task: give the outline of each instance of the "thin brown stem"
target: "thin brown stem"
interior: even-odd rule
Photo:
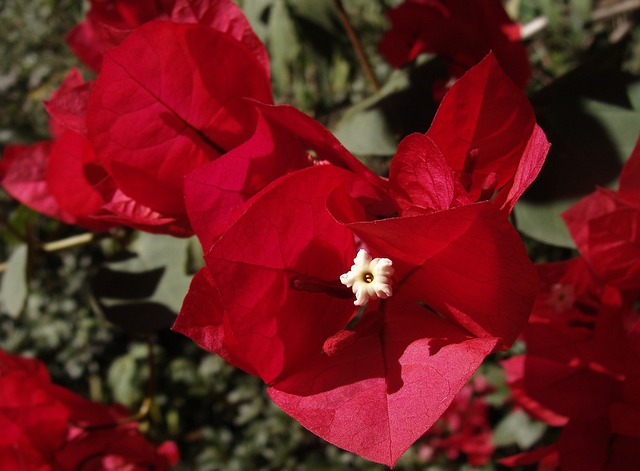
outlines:
[[[153,338],[152,334],[148,333],[145,337],[146,341],[148,350],[147,361],[148,375],[147,382],[146,399],[149,399],[148,407],[147,408],[147,412],[151,405],[152,400],[155,392],[155,364],[154,345]]]
[[[342,0],[334,0],[341,21],[346,31],[350,41],[351,42],[361,66],[374,91],[380,91],[380,86],[365,52],[362,46],[359,36],[353,27],[349,17],[344,7]]]

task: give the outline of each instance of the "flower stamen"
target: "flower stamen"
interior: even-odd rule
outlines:
[[[369,299],[385,299],[392,296],[392,276],[394,272],[391,259],[385,258],[377,258],[373,259],[364,249],[360,249],[349,272],[340,276],[341,283],[350,288],[356,296],[355,305],[362,306],[368,303]]]

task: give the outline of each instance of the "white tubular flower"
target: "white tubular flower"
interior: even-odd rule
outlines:
[[[358,252],[350,271],[340,276],[340,282],[351,289],[356,296],[355,305],[360,306],[367,304],[370,298],[375,298],[385,299],[392,296],[392,281],[391,277],[394,272],[391,259],[385,258],[377,258],[373,259],[365,250],[361,249]]]

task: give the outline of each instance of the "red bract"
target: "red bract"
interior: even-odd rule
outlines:
[[[49,385],[49,377],[45,367],[37,361],[8,355],[0,350],[0,465],[7,470],[19,469],[34,470],[47,470],[55,451],[65,442],[68,426],[69,411],[62,402],[48,394],[42,385]]]
[[[94,230],[102,230],[119,224],[151,232],[187,236],[193,234],[184,207],[183,180],[185,175],[210,162],[241,143],[254,131],[256,114],[254,102],[246,101],[247,96],[270,104],[271,98],[268,70],[252,50],[235,38],[244,30],[243,23],[233,20],[237,7],[233,6],[230,14],[225,14],[225,2],[217,2],[213,5],[192,4],[190,9],[177,2],[174,13],[182,18],[192,15],[207,19],[207,26],[156,21],[145,24],[108,53],[99,78],[86,84],[74,70],[46,104],[51,116],[52,140],[25,148],[9,147],[2,164],[3,187],[18,200],[50,216]],[[285,171],[276,165],[272,170],[267,163],[254,176],[266,182]],[[245,192],[243,188],[228,188],[227,192]],[[72,181],[77,191],[67,191]]]
[[[4,190],[17,200],[39,212],[69,224],[76,224],[94,231],[102,231],[118,225],[125,225],[150,232],[169,233],[180,236],[190,235],[191,231],[187,223],[160,214],[132,200],[117,189],[112,178],[98,161],[90,143],[86,138],[85,114],[86,102],[92,83],[83,81],[79,71],[73,69],[46,104],[51,117],[50,126],[52,139],[27,146],[8,145],[0,161],[0,181]],[[69,191],[69,184],[73,184],[73,191]]]
[[[202,247],[210,247],[216,235],[222,232],[240,211],[239,207],[247,200],[277,178],[290,172],[316,165],[332,164],[352,171],[371,181],[381,183],[375,175],[349,153],[329,131],[312,118],[290,106],[284,105],[277,106],[255,103],[258,114],[258,120],[254,134],[246,142],[186,177],[185,196],[191,222],[195,231],[201,239]]]
[[[264,102],[271,102],[270,83],[262,66],[242,44],[229,35],[203,26],[154,21],[144,25],[128,36],[124,42],[105,55],[103,67],[90,96],[86,117],[88,135],[99,161],[111,176],[120,190],[138,203],[166,216],[185,220],[183,177],[243,142],[252,132],[254,118],[252,106],[241,98],[251,97]]]
[[[70,47],[81,60],[95,70],[100,70],[103,54],[120,43],[134,30],[145,23],[154,20],[168,20],[179,23],[198,23],[226,33],[245,45],[261,63],[267,73],[269,69],[269,61],[265,47],[254,33],[240,8],[231,0],[98,0],[92,0],[87,19],[71,30],[67,36],[67,41]]]
[[[475,65],[491,50],[495,53],[498,60],[511,79],[521,88],[525,87],[530,77],[530,67],[525,47],[520,41],[520,27],[510,20],[504,9],[500,0],[483,0],[470,2],[463,0],[405,0],[402,4],[386,13],[393,25],[383,38],[379,46],[380,51],[393,66],[399,67],[413,60],[421,53],[434,53],[444,57],[451,78],[457,79],[468,69]]]
[[[640,138],[621,174],[619,190],[615,191],[600,188],[594,193],[586,197],[563,214],[567,226],[580,252],[587,261],[593,271],[603,283],[609,283],[624,289],[640,289],[640,190]]]
[[[88,401],[65,389],[51,383],[45,367],[39,361],[10,355],[0,350],[0,467],[7,470],[19,469],[24,471],[121,470],[140,471],[148,469],[165,470],[178,461],[178,453],[173,443],[167,442],[156,448],[138,431],[136,422],[118,425],[119,421],[130,415],[123,407],[107,406]]]
[[[4,150],[0,164],[0,182],[4,191],[20,202],[45,215],[70,223],[74,222],[73,216],[64,212],[49,191],[46,182],[46,173],[49,155],[53,141],[44,141],[30,146],[14,145],[8,145]]]
[[[555,449],[562,470],[600,469],[606,470],[635,469],[639,466],[637,447],[640,443],[640,427],[636,421],[638,406],[638,354],[633,331],[637,328],[637,313],[631,309],[633,295],[628,299],[613,287],[601,285],[591,274],[585,261],[579,258],[565,262],[539,266],[543,285],[532,313],[529,326],[524,330],[523,337],[527,345],[527,354],[523,357],[516,357],[508,361],[509,383],[517,389],[514,399],[535,417],[553,425],[566,424]],[[513,464],[523,463],[527,456],[509,460]],[[533,451],[531,457],[540,458]]]
[[[391,189],[404,215],[429,211],[440,210],[467,204],[471,201],[481,201],[491,199],[505,214],[509,214],[518,199],[539,173],[550,146],[542,130],[536,125],[534,113],[527,99],[504,74],[491,53],[453,86],[442,102],[431,126],[425,135],[415,134],[404,140],[391,166],[390,172],[396,182]]]
[[[89,142],[79,132],[63,127],[57,120],[52,120],[50,124],[52,139],[27,146],[7,146],[1,160],[3,170],[0,174],[0,181],[4,190],[17,200],[37,211],[70,224],[76,224],[95,231],[103,231],[117,224],[93,218],[111,198],[115,190],[114,183],[98,162]],[[55,102],[60,96],[64,97],[72,95],[71,90],[84,85],[78,72],[73,70],[52,98]],[[60,115],[72,122],[79,123],[73,112],[64,110],[70,110],[82,105],[67,103],[60,103],[57,109]],[[69,191],[69,185],[72,181],[75,191]]]
[[[52,139],[27,146],[7,145],[1,161],[3,170],[0,176],[0,181],[4,190],[17,200],[37,211],[70,224],[77,224],[91,230],[102,231],[116,224],[93,218],[111,198],[115,190],[112,180],[97,161],[89,142],[78,131],[82,132],[82,119],[77,116],[83,113],[83,100],[85,85],[78,71],[73,69],[53,96],[51,102],[56,115],[70,125],[68,130],[57,118],[50,121]],[[69,192],[69,184],[73,184],[74,190]]]
[[[8,145],[0,161],[0,182],[4,190],[18,201],[41,213],[69,224],[75,224],[93,231],[103,231],[119,225],[123,225],[155,233],[168,233],[178,236],[190,236],[192,231],[186,222],[167,217],[136,202],[115,188],[114,182],[97,160],[89,143],[82,135],[67,129],[56,139],[41,142],[27,146]],[[74,187],[74,191],[69,191],[70,182]]]

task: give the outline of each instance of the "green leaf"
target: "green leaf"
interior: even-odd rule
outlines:
[[[192,277],[186,274],[189,254],[189,239],[180,239],[169,236],[164,236],[142,233],[136,243],[138,256],[149,264],[150,268],[165,267],[165,272],[154,294],[150,300],[166,305],[174,311],[178,312],[187,293]]]
[[[444,70],[441,62],[437,60],[428,60],[418,65],[394,71],[388,80],[378,92],[348,109],[333,128],[334,135],[356,156],[394,156],[399,140],[413,132],[426,132],[434,116],[437,106],[433,99],[433,81],[442,76]]]
[[[517,229],[528,236],[536,240],[546,244],[560,247],[575,248],[575,245],[560,215],[578,200],[570,199],[572,200],[558,200],[551,203],[535,204],[537,203],[524,200],[520,200],[515,206],[514,211]]]
[[[163,235],[140,233],[130,248],[136,253],[136,257],[121,262],[109,264],[113,274],[113,270],[138,274],[143,274],[154,282],[159,270],[163,270],[163,274],[152,295],[139,298],[148,301],[164,304],[174,311],[178,313],[189,286],[192,277],[187,273],[191,243],[190,239],[182,239]],[[113,298],[130,299],[124,293],[130,290],[121,284],[123,292]]]
[[[623,98],[612,96],[609,101],[585,96],[554,101],[537,109],[538,121],[552,144],[547,160],[538,178],[515,207],[514,211],[517,228],[530,237],[547,244],[571,248],[575,247],[561,217],[562,213],[578,201],[594,191],[597,186],[617,188],[619,174],[635,145],[640,129],[640,82],[622,86]],[[611,90],[615,91],[615,85],[611,85]]]
[[[0,304],[2,310],[14,318],[17,318],[22,311],[28,294],[27,272],[28,248],[26,244],[20,244],[14,250],[9,257],[6,263],[6,268],[2,277],[0,287]]]
[[[161,267],[146,271],[133,273],[119,270],[114,270],[103,266],[98,269],[96,274],[91,280],[91,286],[94,296],[101,298],[129,299],[132,300],[151,297],[156,290],[164,274],[165,268]]]
[[[131,407],[142,399],[142,394],[138,387],[137,374],[137,363],[135,359],[132,355],[123,355],[114,360],[108,371],[107,380],[113,396],[114,401],[125,405]]]
[[[591,13],[593,9],[592,0],[570,0],[570,10],[578,15],[582,21],[588,21],[590,17]]]
[[[333,0],[289,0],[294,15],[297,21],[301,20],[305,23],[310,23],[314,24],[328,32],[337,35],[341,35],[345,34],[341,24],[340,24],[336,14],[335,4]]]
[[[275,0],[245,0],[241,2],[241,7],[244,13],[251,25],[253,30],[264,43],[268,35],[268,28],[266,22],[264,21],[267,11],[271,7]]]
[[[516,411],[507,416],[495,427],[492,438],[493,443],[499,447],[504,447],[516,444],[522,449],[528,449],[543,436],[548,427],[543,423],[532,420],[524,411]]]
[[[290,69],[292,64],[297,58],[301,50],[300,43],[292,17],[285,0],[275,0],[269,15],[267,45],[270,54],[273,78],[277,86],[280,90],[284,90],[289,82],[290,78]]]
[[[100,308],[107,319],[132,335],[151,332],[170,327],[180,309],[189,287],[192,278],[190,274],[197,266],[194,259],[199,255],[194,250],[194,240],[146,233],[140,233],[129,249],[134,253],[128,253],[105,266],[101,267],[91,281],[92,291]]]
[[[409,80],[405,71],[395,71],[382,89],[377,93],[348,109],[334,127],[333,132],[343,145],[355,155],[372,155],[389,156],[395,153],[399,140],[392,128],[385,110],[383,101],[392,95],[409,88]]]

